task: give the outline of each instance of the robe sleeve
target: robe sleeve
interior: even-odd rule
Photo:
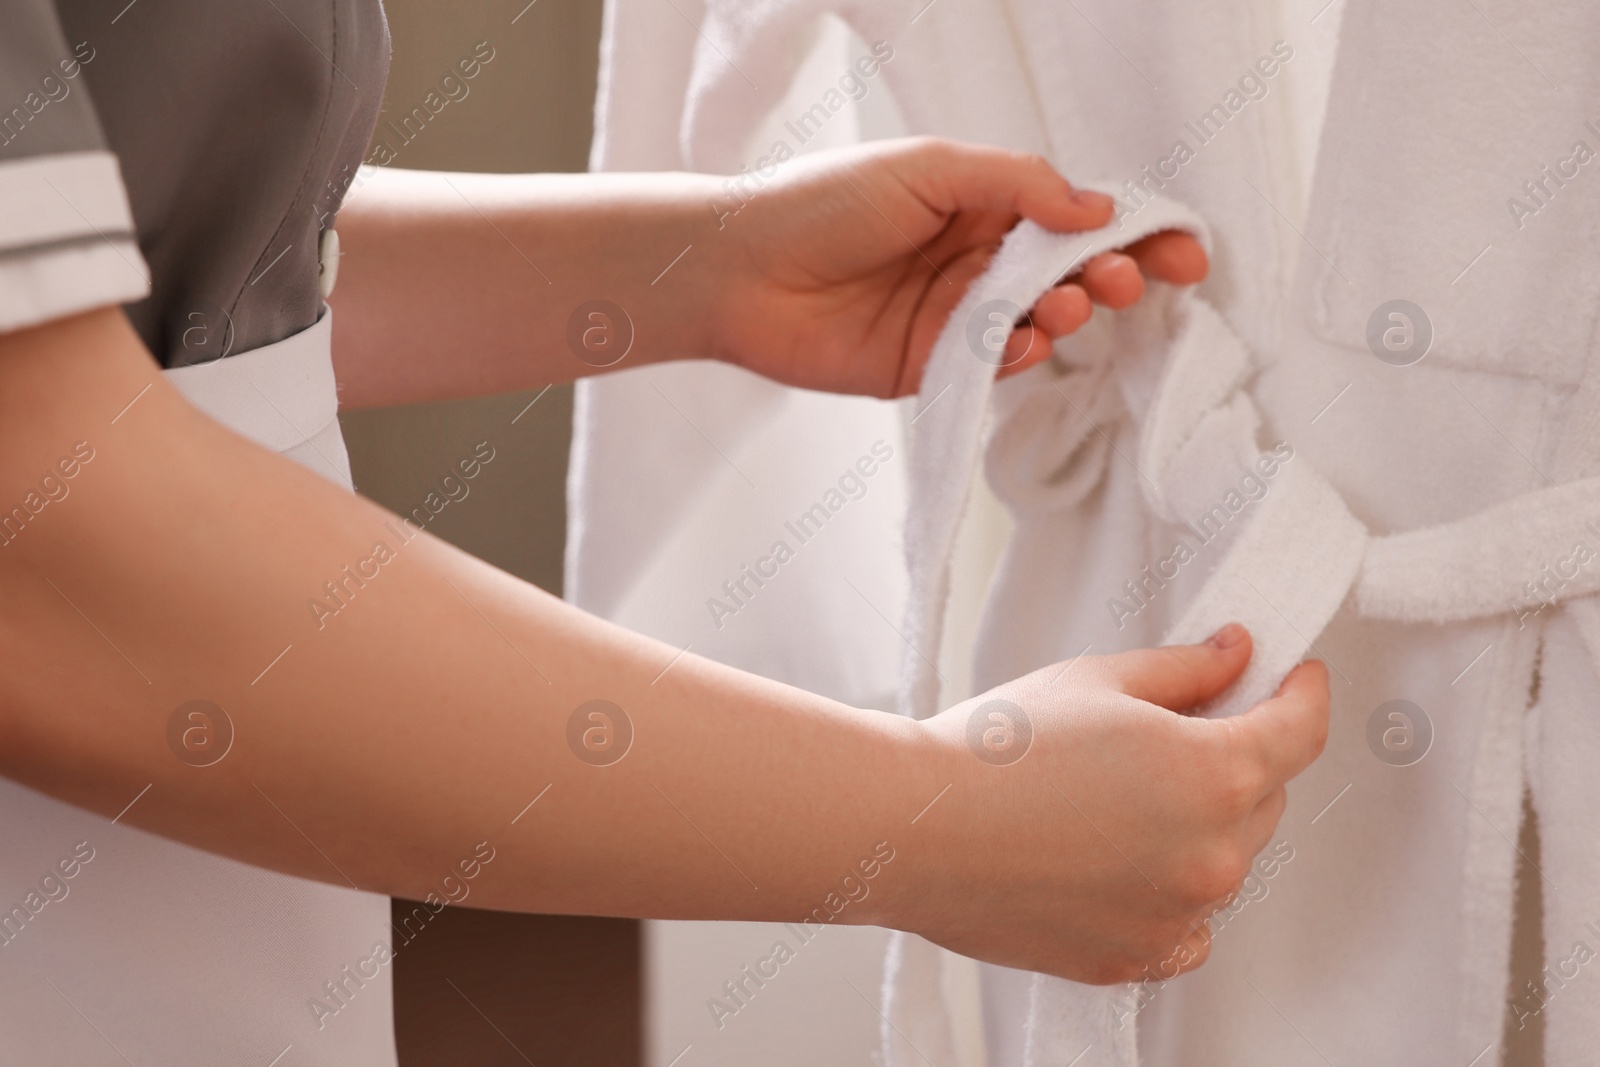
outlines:
[[[0,333],[105,305],[138,300],[149,293],[149,273],[136,241],[132,213],[116,156],[109,150],[82,73],[95,57],[93,41],[67,42],[53,0],[0,0],[0,153]]]

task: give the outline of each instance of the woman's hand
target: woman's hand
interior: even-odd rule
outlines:
[[[377,168],[347,198],[338,219],[343,253],[335,305],[335,356],[343,407],[389,405],[528,389],[667,360],[719,358],[789,385],[890,398],[916,391],[937,334],[1008,231],[1023,217],[1058,231],[1097,229],[1113,216],[1108,197],[1075,190],[1041,158],[999,149],[924,138],[883,142],[797,158],[758,191],[746,180],[743,203],[727,194],[727,179],[697,174],[454,174]],[[1040,299],[1009,342],[1002,373],[1016,373],[1047,358],[1050,342],[1087,322],[1094,302],[1120,309],[1140,299],[1146,276],[1179,285],[1198,282],[1208,270],[1205,253],[1187,234],[1163,233],[1095,259]]]
[[[1232,625],[1203,645],[1142,650],[1055,665],[957,705],[927,722],[950,786],[914,823],[921,839],[902,837],[902,864],[876,921],[915,932],[954,951],[990,962],[1095,983],[1170,977],[1203,964],[1210,948],[1206,919],[1238,890],[1258,853],[1270,842],[1286,802],[1285,784],[1321,753],[1328,729],[1329,699],[1326,670],[1320,663],[1304,663],[1287,677],[1276,696],[1235,718],[1211,720],[1182,713],[1226,689],[1248,664],[1252,644],[1242,628]]]
[[[1320,752],[1329,723],[1326,675],[1319,665],[1299,667],[1275,698],[1227,721],[1179,715],[1230,685],[1250,660],[1248,635],[1232,627],[1209,644],[1085,658],[1039,671],[922,722],[844,705],[620,629],[484,563],[207,420],[163,378],[121,311],[113,307],[0,336],[0,485],[34,485],[85,427],[97,426],[94,465],[0,554],[0,776],[167,837],[285,873],[421,900],[481,842],[499,854],[471,891],[474,906],[552,913],[898,926],[988,962],[1096,982],[1174,973],[1205,958],[1204,916],[1237,886],[1284,810],[1284,785]],[[228,757],[199,770],[168,742],[174,714],[201,693],[240,724]],[[330,619],[306,611],[307,600],[381,543],[395,557]]]
[[[1074,188],[1041,157],[993,148],[920,137],[804,156],[724,219],[722,239],[734,242],[713,340],[719,357],[789,385],[891,398],[916,391],[931,349],[947,318],[1012,227],[1023,217],[1055,231],[1090,230],[1109,223],[1114,209],[1109,197]],[[1053,339],[1073,332],[1090,318],[1092,301],[1115,309],[1130,306],[1143,295],[1145,276],[1178,285],[1203,280],[1209,264],[1199,244],[1187,234],[1162,232],[1119,252],[1101,254],[1040,299],[1009,341],[1002,374],[1016,373],[1046,359]]]

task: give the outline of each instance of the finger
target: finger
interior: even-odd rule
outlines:
[[[1041,156],[998,148],[934,139],[917,143],[914,150],[921,165],[910,168],[918,192],[937,210],[949,215],[964,210],[1007,211],[1055,231],[1075,231],[1100,228],[1112,219],[1114,203],[1108,195],[1076,189]]]
[[[1218,721],[1238,732],[1244,744],[1252,749],[1265,767],[1271,787],[1276,787],[1298,775],[1323,751],[1328,734],[1330,697],[1327,668],[1314,660],[1300,664],[1285,678],[1276,695],[1231,720]]]
[[[1133,258],[1120,252],[1108,252],[1096,256],[1089,260],[1080,275],[1082,285],[1094,301],[1114,310],[1119,310],[1135,304],[1144,294],[1144,280],[1137,263]]]
[[[1116,688],[1133,697],[1177,712],[1190,709],[1222,692],[1242,673],[1250,659],[1252,645],[1248,632],[1235,622],[1221,629],[1203,644],[1141,649],[1103,658],[1103,668]]]
[[[1016,327],[1008,337],[997,377],[1004,377],[1021,372],[1045,360],[1050,355],[1052,339],[1049,335],[1025,320],[1022,325]]]
[[[1202,246],[1192,235],[1178,231],[1164,231],[1145,238],[1122,250],[1137,262],[1139,268],[1145,276],[1176,285],[1189,285],[1198,283],[1206,277],[1209,269],[1209,260]]]
[[[1091,300],[1087,291],[1077,284],[1067,284],[1053,288],[1041,296],[1030,313],[1033,324],[1055,338],[1070,335],[1087,322],[1093,311]]]

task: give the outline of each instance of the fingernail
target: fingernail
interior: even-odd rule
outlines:
[[[1092,190],[1084,189],[1074,189],[1070,195],[1071,200],[1080,206],[1102,210],[1111,206],[1113,202],[1109,196]]]
[[[1229,623],[1208,638],[1205,643],[1219,649],[1226,649],[1236,646],[1245,638],[1247,633],[1244,627],[1237,623]]]

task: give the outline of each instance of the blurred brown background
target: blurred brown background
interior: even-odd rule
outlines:
[[[450,906],[397,954],[394,973],[397,1039],[402,1067],[445,1065],[633,1065],[641,1061],[639,924],[624,920],[512,915]],[[514,172],[585,170],[590,140],[602,0],[386,0],[394,56],[384,102],[386,116],[409,114],[461,59],[494,51],[462,99],[451,99],[396,156],[391,165],[408,168]],[[357,489],[387,507],[408,511],[477,443],[488,439],[496,450],[496,461],[473,483],[470,496],[441,514],[429,531],[552,592],[561,593],[565,519],[564,492],[571,423],[571,389],[555,386],[520,416],[536,393],[341,414]],[[395,900],[396,915],[411,913],[414,903]]]

